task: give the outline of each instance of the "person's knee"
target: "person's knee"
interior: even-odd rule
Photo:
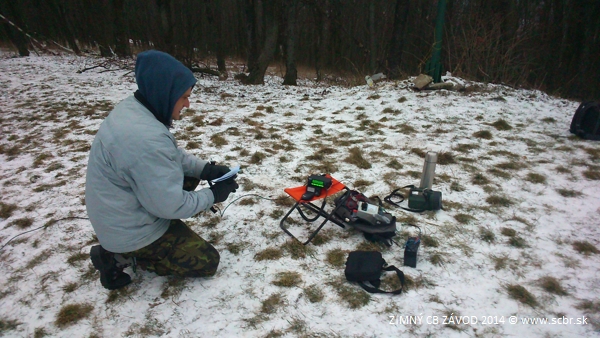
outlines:
[[[216,274],[220,260],[220,255],[218,251],[213,247],[211,246],[208,251],[207,256],[207,260],[205,266],[201,268],[198,272],[204,276],[213,276]]]

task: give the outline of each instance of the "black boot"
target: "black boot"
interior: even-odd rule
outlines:
[[[131,278],[128,274],[123,272],[123,267],[117,267],[117,262],[114,257],[114,254],[106,250],[99,245],[94,245],[90,251],[90,257],[94,266],[100,273],[100,278],[102,286],[109,290],[113,290],[121,288],[131,283]]]

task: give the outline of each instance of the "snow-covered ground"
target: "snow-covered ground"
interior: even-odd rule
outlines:
[[[192,106],[172,130],[181,147],[202,158],[241,167],[240,188],[221,207],[248,193],[279,201],[247,196],[228,206],[222,218],[208,212],[184,221],[222,253],[218,272],[213,278],[185,279],[169,278],[127,268],[135,281],[124,290],[109,292],[103,288],[88,258],[89,247],[97,243],[89,220],[68,217],[87,217],[83,198],[87,156],[95,133],[109,109],[136,89],[133,73],[126,70],[103,72],[103,67],[77,73],[98,60],[69,56],[35,56],[14,59],[3,53],[0,64],[0,337],[115,337],[119,336],[218,337],[379,337],[402,336],[437,337],[587,337],[600,335],[600,254],[595,253],[600,247],[600,144],[573,138],[567,131],[578,102],[551,97],[542,92],[475,83],[449,76],[445,80],[466,85],[466,91],[413,91],[409,81],[381,82],[373,88],[328,86],[303,79],[297,87],[282,86],[280,77],[268,76],[265,85],[245,86],[232,79],[220,81],[213,77],[200,77],[191,99]],[[417,214],[386,206],[399,219],[397,241],[401,246],[415,229],[402,224],[413,221],[424,233],[416,268],[403,267],[403,247],[387,248],[369,244],[359,232],[327,223],[317,242],[302,249],[279,228],[279,221],[288,209],[283,188],[302,185],[308,175],[327,172],[351,188],[382,197],[399,187],[418,183],[426,151],[437,151],[440,157],[433,188],[443,192],[444,210]],[[388,263],[401,267],[410,282],[402,295],[370,295],[344,279],[343,264],[348,252],[359,249],[379,249]],[[347,160],[353,147],[372,165],[361,168]],[[296,214],[293,229],[299,238],[306,239],[309,229]],[[385,277],[383,287],[391,290],[393,278]],[[547,324],[525,322],[546,318]]]

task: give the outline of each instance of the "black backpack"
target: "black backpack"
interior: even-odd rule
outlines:
[[[584,139],[593,140],[600,140],[600,103],[596,101],[587,101],[589,102],[584,102],[579,106],[574,115],[570,127],[570,132],[579,136]]]

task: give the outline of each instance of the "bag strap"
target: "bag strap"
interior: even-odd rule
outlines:
[[[401,287],[399,289],[392,291],[386,291],[379,289],[380,279],[372,282],[368,282],[373,285],[377,284],[375,288],[367,285],[363,282],[358,282],[359,285],[366,291],[370,293],[374,293],[397,294],[401,294],[404,286],[405,286],[405,277],[403,272],[396,267],[392,265],[393,266],[388,266],[383,268],[383,270],[388,271],[395,271],[401,283]]]

